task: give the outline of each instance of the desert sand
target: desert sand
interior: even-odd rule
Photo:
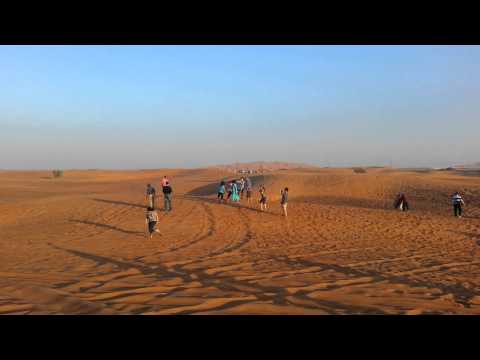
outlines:
[[[269,196],[269,208],[267,213],[258,212],[258,193],[254,192],[254,202],[250,209],[243,200],[239,206],[215,203],[217,184],[224,177],[231,178],[231,173],[213,169],[181,170],[166,169],[154,171],[66,171],[63,178],[52,180],[50,172],[0,172],[0,314],[480,314],[480,177],[440,171],[424,172],[371,169],[365,174],[354,174],[351,169],[293,169],[252,176],[255,188],[264,182]],[[171,179],[174,192],[172,213],[164,214],[162,196],[158,200],[161,234],[148,241],[144,235],[145,187],[150,181],[159,191],[163,174]],[[449,196],[458,189],[466,200],[465,217],[458,219],[453,217]],[[393,200],[398,191],[404,191],[409,199],[412,211],[403,213],[392,208]],[[280,188],[290,187],[289,219],[282,218],[279,204]]]

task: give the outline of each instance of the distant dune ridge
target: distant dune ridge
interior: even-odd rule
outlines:
[[[256,172],[269,171],[273,171],[295,169],[312,169],[317,167],[315,166],[302,163],[287,162],[277,161],[256,161],[254,162],[250,162],[229,164],[217,165],[210,167],[225,170],[231,172],[236,172],[242,170],[251,170]]]
[[[461,165],[457,165],[453,166],[454,169],[461,170],[480,170],[480,162],[475,162],[477,163],[465,164]]]

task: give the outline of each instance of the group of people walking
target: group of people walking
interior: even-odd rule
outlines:
[[[217,198],[220,203],[224,203],[227,201],[238,202],[246,197],[248,204],[251,200],[252,190],[252,183],[249,177],[245,178],[243,177],[237,180],[232,180],[226,183],[225,181],[221,181],[220,185],[218,189]]]
[[[218,189],[217,198],[219,203],[225,203],[229,201],[236,204],[246,197],[247,203],[250,204],[252,196],[252,180],[248,177],[243,177],[237,180],[233,180],[226,182],[222,180]],[[267,196],[265,187],[262,183],[259,188],[259,192],[260,198],[259,197],[260,211],[267,211]],[[288,188],[284,188],[281,192],[281,199],[280,203],[285,217],[287,217],[288,191]]]
[[[160,233],[157,228],[158,218],[158,214],[156,210],[156,199],[157,197],[155,188],[149,183],[147,186],[145,198],[147,202],[147,206],[146,219],[145,223],[146,225],[146,232],[148,233],[148,237],[151,239],[154,233]],[[166,176],[164,176],[161,183],[162,187],[162,192],[164,196],[164,211],[168,213],[172,210],[172,193],[173,191],[170,182]]]
[[[239,179],[228,181],[221,181],[218,189],[217,198],[219,203],[225,203],[229,201],[233,203],[237,203],[246,198],[248,204],[251,204],[253,186],[250,177],[243,177]],[[150,184],[147,185],[145,198],[147,202],[146,223],[146,231],[150,240],[154,233],[159,233],[157,227],[158,219],[158,215],[156,211],[156,201],[157,197],[155,188]],[[161,183],[164,200],[164,211],[167,213],[172,211],[172,195],[173,191],[168,178],[164,176]],[[463,207],[465,203],[459,192],[455,192],[452,197],[452,201],[454,216],[460,218],[462,215]],[[394,203],[394,208],[403,211],[408,211],[410,206],[405,193],[401,192],[396,197]],[[267,190],[262,183],[259,187],[259,201],[260,211],[267,211]],[[281,192],[280,204],[285,217],[287,217],[288,193],[289,189],[286,186]]]
[[[249,177],[242,177],[241,179],[228,181],[230,182],[221,181],[217,196],[219,203],[225,203],[229,201],[237,203],[246,198],[248,204],[251,204],[253,183]],[[145,226],[147,236],[150,240],[154,233],[160,233],[157,227],[159,219],[156,209],[156,201],[157,197],[155,188],[151,184],[147,184],[145,195],[145,199],[147,203]],[[162,190],[164,197],[164,211],[167,213],[172,210],[172,189],[170,182],[165,175],[162,180]],[[260,197],[259,202],[261,211],[267,211],[267,195],[265,185],[260,185],[259,190]],[[281,199],[280,203],[285,217],[287,218],[288,188],[284,188],[281,192]]]

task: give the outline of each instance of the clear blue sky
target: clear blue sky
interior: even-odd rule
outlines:
[[[333,166],[370,165],[387,165],[392,161],[394,166],[443,166],[480,160],[480,46],[453,46],[0,46],[0,169],[85,168],[133,168],[192,167],[240,161],[271,160],[294,161]]]

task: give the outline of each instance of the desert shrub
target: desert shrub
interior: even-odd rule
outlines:
[[[367,172],[366,169],[358,167],[354,168],[353,169],[354,173],[358,173],[362,174]]]
[[[63,170],[53,170],[52,173],[53,173],[53,177],[55,178],[59,178],[63,177]]]

